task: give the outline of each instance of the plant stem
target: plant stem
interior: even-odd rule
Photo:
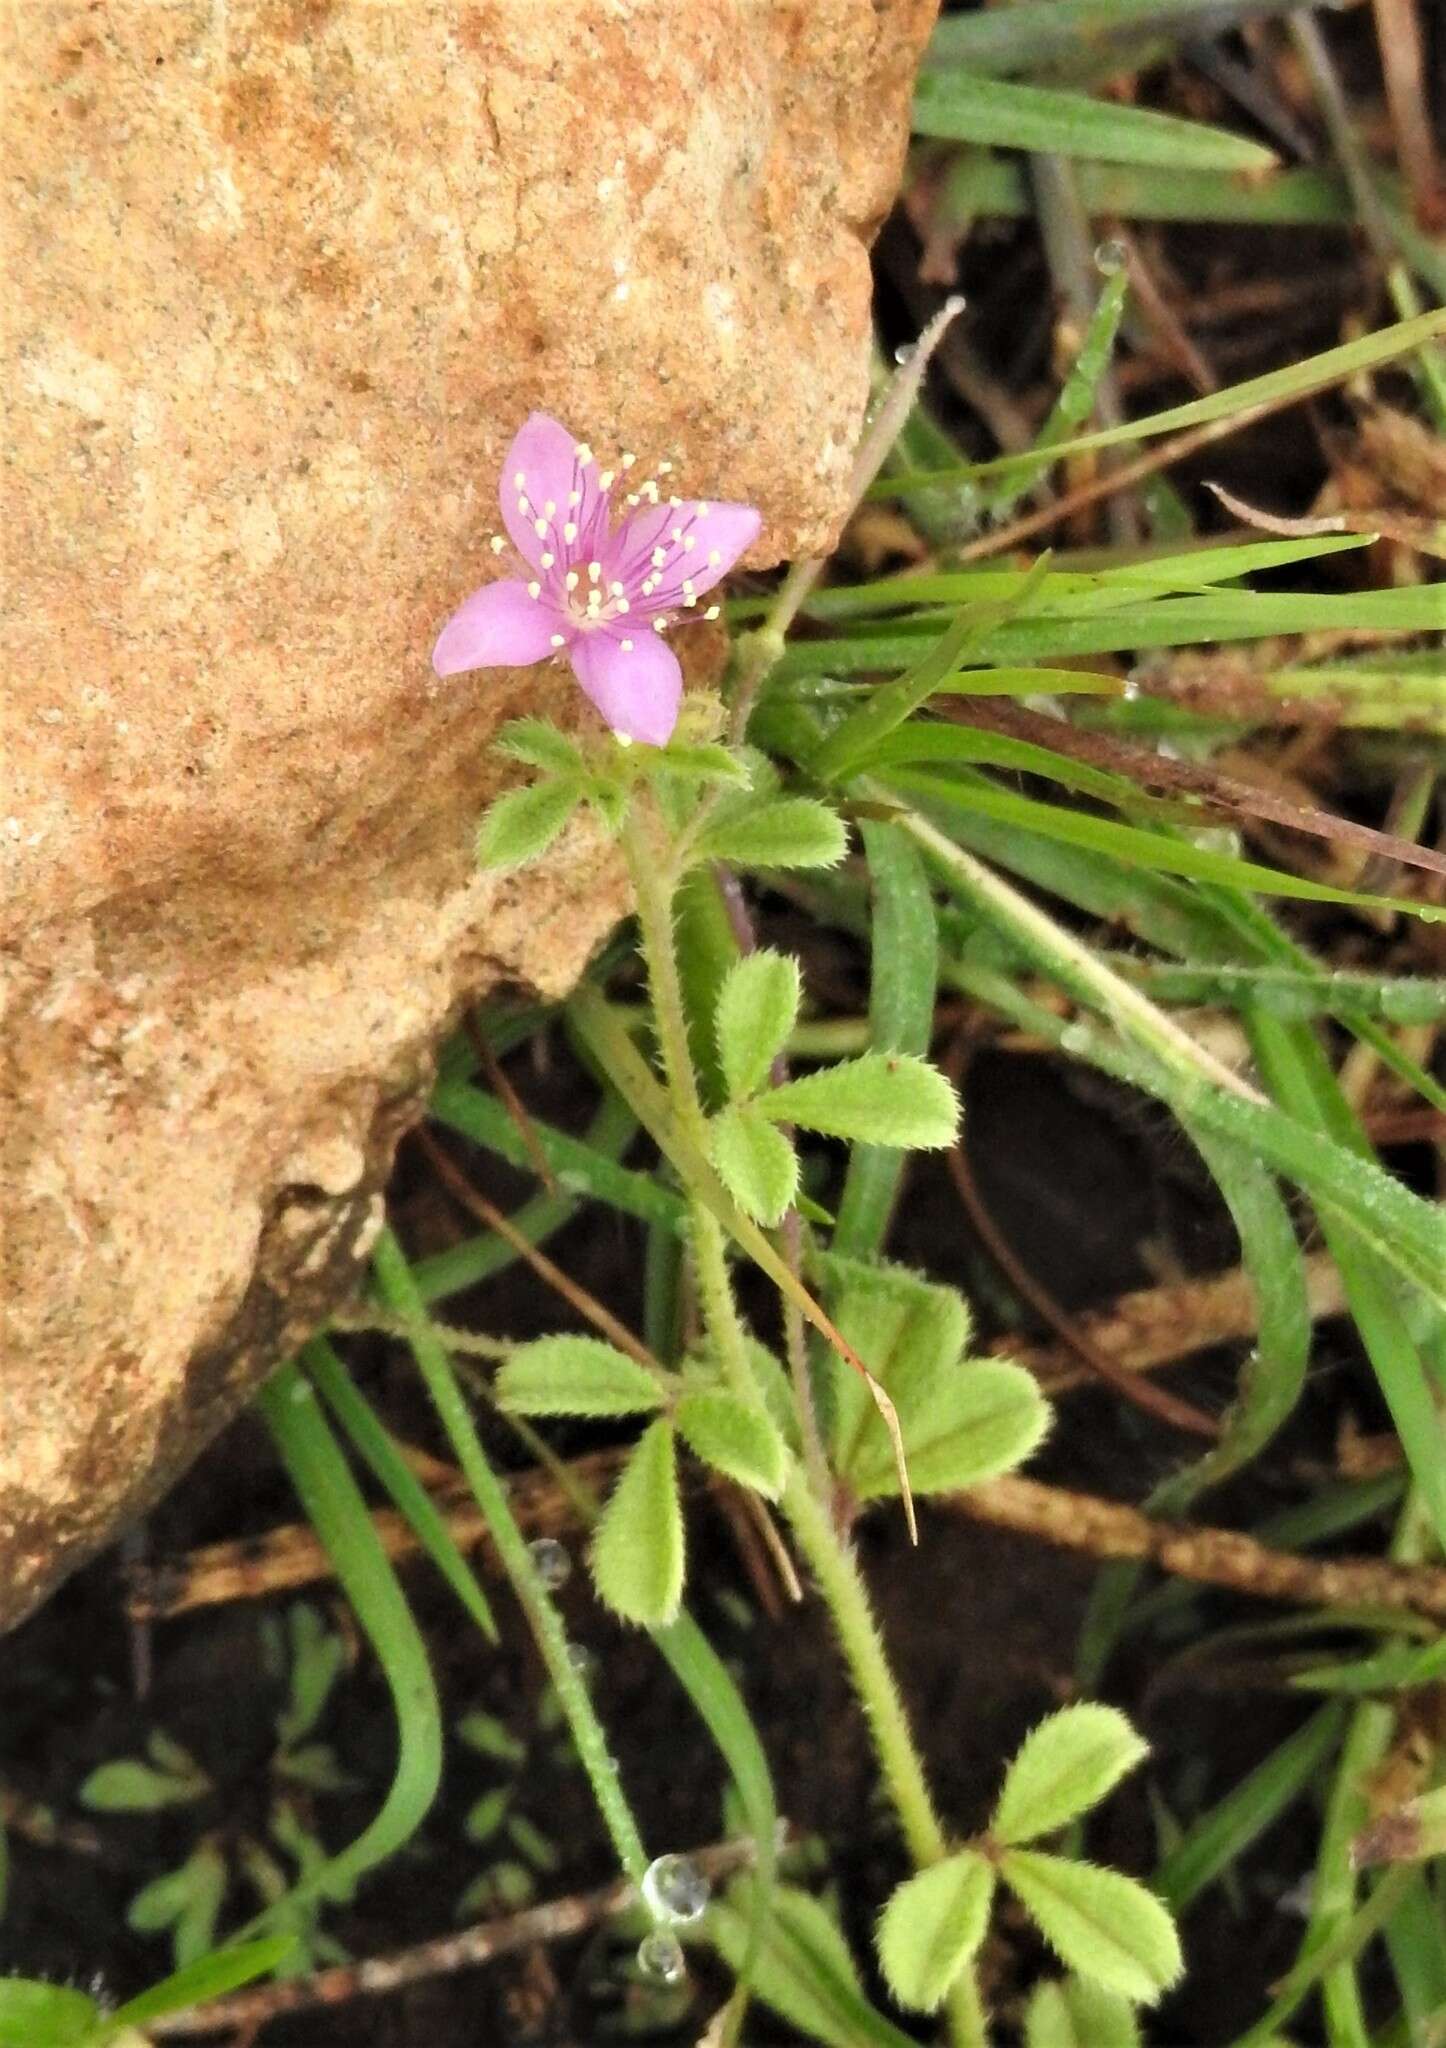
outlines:
[[[634,1884],[640,1883],[649,1859],[583,1678],[572,1661],[562,1621],[543,1584],[528,1545],[512,1513],[505,1490],[487,1458],[442,1342],[430,1327],[408,1261],[390,1230],[383,1230],[374,1252],[374,1269],[383,1300],[409,1322],[408,1341],[461,1468],[485,1517],[495,1548],[530,1624],[621,1866]]]
[[[911,1858],[920,1870],[942,1861],[949,1852],[948,1840],[936,1810],[899,1688],[889,1663],[853,1547],[839,1534],[826,1502],[820,1501],[799,1470],[795,1471],[783,1495],[783,1506],[830,1613],[872,1735],[885,1786],[897,1814]],[[965,1972],[954,1986],[946,2007],[954,2048],[984,2048],[988,2029],[971,1970]]]
[[[794,1469],[784,1492],[783,1506],[829,1610],[871,1730],[884,1779],[913,1861],[922,1869],[948,1854],[947,1838],[936,1812],[899,1689],[890,1668],[853,1550],[834,1527],[827,1471]],[[674,938],[672,905],[677,873],[664,848],[656,844],[635,811],[621,838],[633,885],[658,1041],[672,1109],[680,1130],[706,1159],[709,1129],[693,1065]],[[690,1195],[692,1234],[702,1308],[724,1371],[734,1391],[753,1404],[760,1399],[747,1354],[747,1339],[734,1296],[722,1226],[706,1203]],[[986,2048],[986,2024],[971,1971],[956,1983],[947,2008],[954,2048]]]

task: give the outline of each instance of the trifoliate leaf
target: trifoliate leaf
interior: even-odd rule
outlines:
[[[154,1933],[166,1929],[178,1918],[190,1900],[192,1889],[192,1871],[189,1862],[165,1873],[144,1886],[132,1896],[126,1910],[126,1924],[135,1932]]]
[[[766,1413],[730,1392],[720,1389],[687,1394],[679,1401],[675,1413],[676,1426],[697,1456],[735,1480],[772,1500],[779,1497],[787,1471],[787,1456],[782,1439]]]
[[[591,1566],[599,1597],[624,1619],[648,1628],[667,1626],[677,1615],[684,1581],[684,1529],[677,1484],[675,1441],[671,1425],[660,1419],[651,1424],[632,1453],[602,1513],[592,1545]]]
[[[648,765],[651,775],[666,775],[697,783],[725,783],[747,786],[748,768],[731,750],[720,744],[683,744],[674,742],[649,757]]]
[[[714,1119],[710,1128],[710,1154],[721,1179],[746,1213],[767,1226],[778,1222],[790,1205],[798,1187],[799,1167],[796,1153],[788,1138],[748,1105],[727,1108]]]
[[[555,774],[566,775],[580,771],[583,765],[581,750],[572,738],[547,721],[533,718],[520,718],[504,724],[493,743],[498,751],[524,764]]]
[[[765,869],[816,868],[835,866],[844,856],[848,839],[841,819],[828,806],[807,797],[782,797],[718,812],[694,842],[694,857]]]
[[[845,1139],[912,1149],[944,1149],[954,1144],[959,1114],[958,1097],[947,1079],[929,1063],[909,1054],[869,1053],[798,1078],[757,1098],[758,1106],[771,1120],[795,1123],[805,1128]]]
[[[1018,1844],[1055,1831],[1101,1801],[1148,1753],[1148,1746],[1121,1712],[1104,1704],[1081,1702],[1053,1714],[1031,1731],[1008,1769],[989,1832],[1002,1843]]]
[[[877,1930],[877,1947],[884,1976],[897,2002],[915,2011],[935,2011],[943,2003],[948,1991],[984,1940],[995,1883],[994,1870],[977,1852],[965,1850],[899,1884],[883,1910]]]
[[[939,1373],[957,1366],[971,1332],[968,1311],[959,1293],[903,1267],[828,1253],[821,1256],[827,1306],[841,1334],[890,1394],[897,1407],[917,1382],[926,1401]],[[838,1359],[825,1361],[832,1394],[831,1449],[840,1474],[856,1489],[860,1443],[876,1428],[886,1446],[889,1440],[864,1381]],[[891,1445],[885,1459],[892,1461]]]
[[[774,1058],[783,1050],[796,1021],[802,996],[798,961],[771,949],[761,948],[737,960],[724,979],[715,1009],[715,1029],[719,1060],[732,1100],[749,1096],[767,1081]]]
[[[898,1410],[912,1490],[919,1495],[960,1492],[1023,1464],[1047,1434],[1052,1412],[1031,1373],[1007,1361],[962,1359],[936,1373],[928,1386],[906,1378],[902,1399],[889,1388]],[[898,1490],[898,1475],[887,1431],[871,1417],[866,1417],[848,1477],[858,1499],[892,1497]]]
[[[1071,1969],[1137,2002],[1152,2003],[1179,1978],[1183,1965],[1178,1936],[1166,1908],[1145,1887],[1122,1874],[1087,1863],[1033,1851],[1006,1849],[1001,1859],[1002,1875],[1061,1959]]]
[[[1033,1994],[1026,2011],[1024,2048],[1141,2048],[1141,2039],[1134,2009],[1124,1997],[1088,1980],[1073,1978],[1039,1985]]]
[[[494,1383],[499,1404],[507,1412],[530,1415],[618,1416],[648,1412],[664,1405],[660,1383],[644,1367],[601,1339],[584,1336],[552,1336],[522,1346],[503,1364]]]
[[[508,869],[519,867],[539,857],[560,833],[579,800],[580,788],[576,781],[548,779],[526,787],[505,791],[487,810],[478,829],[476,859],[483,868]]]

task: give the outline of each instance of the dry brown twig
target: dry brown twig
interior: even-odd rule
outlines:
[[[418,1981],[477,1967],[509,1953],[578,1936],[637,1903],[638,1889],[625,1878],[608,1885],[561,1898],[393,1953],[318,1971],[307,1977],[285,1980],[233,1995],[193,2011],[152,2022],[147,2031],[159,2037],[191,2037],[253,2029],[285,2015],[336,2007],[362,1997],[391,1995]],[[753,1841],[734,1840],[714,1844],[689,1853],[705,1876],[714,1881],[747,1867],[754,1859]]]
[[[1248,1596],[1314,1605],[1376,1605],[1446,1619],[1446,1566],[1404,1566],[1371,1558],[1314,1558],[1272,1549],[1246,1534],[1204,1525],[1161,1522],[1119,1503],[1010,1475],[940,1502],[946,1509],[1059,1546],[1104,1558],[1128,1557],[1149,1560],[1176,1576],[1229,1588]],[[207,1546],[166,1567],[149,1567],[133,1583],[129,1610],[158,1621],[201,1606],[266,1595],[329,1577],[331,1564],[308,1527],[288,1527],[259,1542]],[[528,1534],[564,1535],[580,1526],[577,1512],[548,1472],[517,1474],[510,1483],[512,1511]],[[458,1546],[491,1561],[486,1526],[459,1476],[454,1486],[434,1497]],[[421,1545],[409,1525],[393,1511],[379,1511],[372,1517],[387,1554],[397,1561],[417,1554]],[[575,1465],[591,1490],[600,1490],[614,1476],[626,1455],[626,1446],[592,1454]]]

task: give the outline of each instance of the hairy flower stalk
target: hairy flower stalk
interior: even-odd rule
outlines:
[[[719,582],[760,532],[761,516],[754,507],[667,496],[652,478],[627,489],[635,458],[624,453],[616,469],[601,468],[592,450],[546,413],[534,412],[515,436],[505,457],[499,495],[502,520],[524,573],[484,585],[465,601],[444,626],[432,654],[440,678],[479,668],[528,666],[564,654],[585,694],[619,738],[665,746],[675,727],[682,693],[681,665],[662,633],[682,614],[698,611],[699,600]],[[507,546],[500,535],[491,544],[500,556]],[[617,518],[614,499],[621,491],[624,514]],[[697,615],[717,617],[711,605]]]

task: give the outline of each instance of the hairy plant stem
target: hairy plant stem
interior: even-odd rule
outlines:
[[[899,1689],[890,1667],[853,1549],[836,1527],[827,1467],[794,1467],[781,1502],[829,1611],[872,1735],[883,1779],[912,1859],[922,1869],[947,1856],[949,1843],[936,1811]],[[674,1115],[683,1132],[706,1158],[709,1127],[694,1069],[674,936],[673,899],[677,883],[676,859],[663,841],[662,822],[652,808],[629,818],[622,841],[632,880],[659,1048]],[[729,1384],[740,1397],[756,1405],[760,1400],[729,1272],[724,1231],[709,1206],[690,1194],[693,1245],[703,1314]],[[958,1981],[946,2006],[953,2048],[986,2048],[986,2024],[971,1970]]]

